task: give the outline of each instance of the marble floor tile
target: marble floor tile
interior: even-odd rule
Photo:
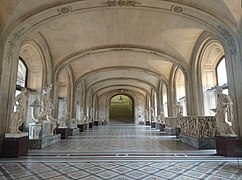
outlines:
[[[220,156],[216,156],[216,150],[198,150],[181,142],[173,136],[166,136],[158,131],[147,126],[123,125],[114,124],[116,125],[94,127],[84,132],[77,136],[72,136],[65,140],[61,140],[61,142],[39,150],[29,150],[28,154],[17,159],[0,159],[0,180],[9,180],[13,179],[32,180],[38,179],[61,180],[73,179],[90,180],[102,180],[106,179],[117,180],[130,180],[134,179],[149,180],[194,180],[198,179],[205,180],[238,180],[242,179],[242,159],[240,163],[237,158],[229,158]]]

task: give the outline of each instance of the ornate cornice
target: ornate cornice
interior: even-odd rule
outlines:
[[[104,3],[101,4],[108,6],[118,6],[122,7],[127,6],[134,6],[142,4],[139,2],[137,2],[133,0],[109,0]]]
[[[222,26],[218,26],[218,29],[221,34],[227,42],[228,45],[230,50],[231,54],[235,54],[237,53],[235,40],[232,35],[231,35],[227,29],[224,29],[226,28]]]
[[[8,41],[10,47],[7,53],[7,57],[8,63],[10,63],[12,55],[13,55],[13,49],[16,43],[16,41],[18,41],[22,35],[23,35],[25,31],[25,27],[19,29],[13,34],[12,38]]]

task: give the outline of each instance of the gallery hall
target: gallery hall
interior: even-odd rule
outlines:
[[[242,0],[0,0],[0,180],[37,180],[41,179],[58,180],[80,179],[85,180],[135,180],[242,180]]]

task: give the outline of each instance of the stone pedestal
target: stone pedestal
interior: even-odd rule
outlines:
[[[151,125],[150,121],[145,121],[145,125],[150,126]]]
[[[40,124],[33,123],[29,123],[29,139],[40,139],[40,134],[42,127],[42,125]]]
[[[79,134],[79,128],[69,128],[68,132],[69,130],[69,134],[67,135],[72,136],[78,136]]]
[[[29,142],[29,149],[41,149],[49,146],[56,143],[59,143],[61,139],[61,135],[59,134],[55,134],[57,135],[50,135],[42,137],[39,139],[30,139]]]
[[[156,122],[151,122],[151,128],[156,128]]]
[[[228,141],[227,142],[226,149],[228,158],[229,157],[242,157],[242,139],[238,139],[240,138],[236,139],[232,139]]]
[[[97,126],[99,125],[99,121],[94,121],[94,124],[92,125]]]
[[[194,137],[181,134],[179,136],[180,141],[181,141],[193,147],[195,147],[199,149],[215,149],[215,139],[213,138],[198,138]]]
[[[242,140],[237,137],[225,136],[217,136],[215,137],[216,143],[216,149],[217,155],[226,156],[235,157],[242,156]]]
[[[89,122],[89,128],[92,128],[93,126],[93,122]]]
[[[176,135],[176,129],[174,129],[166,127],[167,128],[164,128],[166,134],[169,135]]]
[[[176,132],[176,138],[179,138],[180,131],[181,133],[180,127],[177,127],[175,128]]]
[[[66,126],[62,126],[64,127],[58,127],[56,131],[57,134],[61,134],[61,139],[67,139],[68,138],[69,130],[68,132],[68,127]]]
[[[81,124],[77,124],[78,129],[79,127],[79,132],[83,132],[84,130],[84,124],[83,123]]]
[[[165,124],[159,123],[159,128],[160,132],[166,131],[165,130]]]
[[[88,123],[84,123],[83,128],[84,130],[88,130]]]
[[[29,149],[41,149],[56,143],[60,142],[60,135],[56,135],[52,134],[51,124],[53,122],[44,120],[42,124],[32,125],[31,130],[31,135],[29,141]],[[35,128],[39,129],[41,126],[41,130],[39,134],[35,135]]]
[[[28,142],[29,144],[28,137],[28,133],[24,133],[14,134],[7,133],[6,135],[5,133],[5,137],[3,141],[3,157],[16,158],[20,157],[19,156],[27,154],[28,150]]]

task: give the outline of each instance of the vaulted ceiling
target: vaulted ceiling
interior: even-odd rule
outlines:
[[[34,39],[36,34],[40,34],[45,40],[51,55],[51,61],[53,69],[61,72],[62,69],[68,68],[72,73],[75,84],[82,80],[85,82],[86,88],[95,91],[106,89],[120,88],[124,88],[145,92],[150,92],[152,88],[158,87],[160,81],[168,82],[172,69],[176,66],[188,71],[193,60],[192,55],[194,48],[199,37],[203,32],[212,32],[212,26],[217,24],[212,17],[231,24],[239,24],[241,16],[241,7],[240,0],[152,0],[148,1],[142,0],[30,0],[1,0],[0,5],[1,25],[0,29],[1,35],[1,39],[12,28],[26,21],[28,29],[26,33],[26,38]],[[34,56],[30,54],[25,56]]]

